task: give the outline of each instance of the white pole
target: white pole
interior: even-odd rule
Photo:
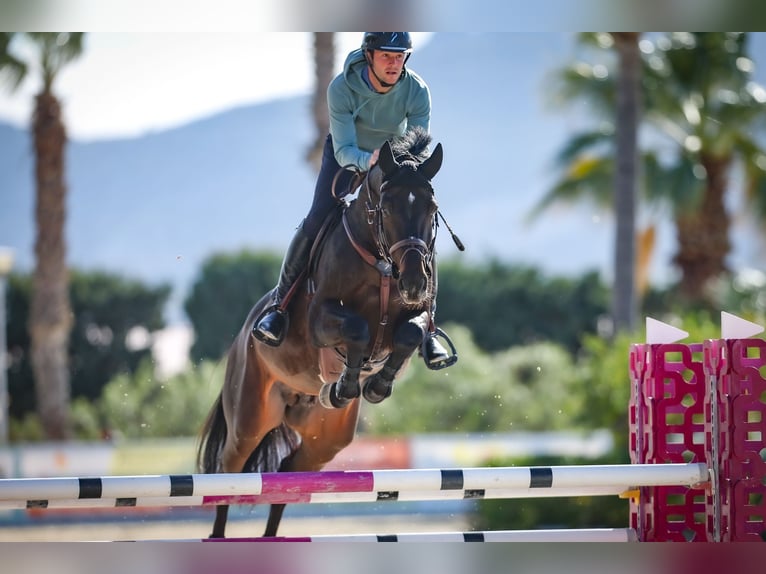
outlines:
[[[323,535],[300,537],[248,538],[204,539],[204,542],[229,541],[253,542],[266,541],[301,542],[472,542],[634,542],[638,541],[635,530],[628,528],[605,528],[603,529],[577,529],[571,530],[559,529],[458,532],[442,532],[382,534]],[[189,540],[161,540],[157,542],[202,542],[201,538]]]
[[[514,467],[451,469],[432,469],[263,473],[235,473],[179,475],[112,476],[86,478],[64,478],[0,479],[0,500],[30,500],[197,496],[274,495],[286,492],[296,496],[316,493],[475,490],[511,489],[543,492],[553,489],[592,487],[681,485],[694,486],[709,481],[707,466],[700,463],[680,464],[596,465],[549,467]]]
[[[612,486],[610,487],[585,487],[562,489],[511,489],[483,490],[479,493],[461,490],[435,491],[401,491],[382,498],[378,492],[336,492],[307,494],[295,498],[289,493],[277,493],[269,495],[195,496],[74,499],[8,499],[0,500],[0,510],[15,509],[76,509],[91,508],[204,507],[224,505],[245,505],[293,503],[310,504],[416,502],[432,501],[552,498],[596,496],[626,496],[626,486]]]

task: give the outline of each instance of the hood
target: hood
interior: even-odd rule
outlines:
[[[357,92],[368,94],[370,91],[362,77],[362,72],[367,64],[364,51],[360,48],[349,53],[344,63],[343,70],[344,79],[350,88]]]

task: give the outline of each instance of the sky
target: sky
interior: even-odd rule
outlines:
[[[104,33],[86,33],[83,55],[63,69],[54,88],[63,103],[64,117],[70,138],[82,141],[131,137],[175,127],[235,107],[310,92],[313,85],[312,34],[304,32],[246,33],[212,33],[201,32],[157,33],[147,32]],[[6,78],[0,77],[0,120],[25,128],[31,116],[34,95],[39,88],[38,75],[32,72],[20,87],[12,92]],[[362,32],[336,33],[336,66],[339,72],[347,53],[361,44]],[[430,33],[413,33],[414,50],[428,41]],[[20,54],[27,53],[30,47],[17,43],[14,47]]]

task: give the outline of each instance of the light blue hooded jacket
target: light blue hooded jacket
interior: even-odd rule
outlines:
[[[336,160],[341,167],[352,165],[364,171],[368,171],[372,151],[380,147],[385,141],[404,134],[407,129],[417,125],[429,131],[431,105],[430,92],[425,82],[416,74],[405,67],[404,76],[386,94],[377,93],[369,87],[361,75],[367,64],[363,50],[357,49],[349,54],[344,64],[344,70],[330,84],[327,91],[330,120],[330,128]]]

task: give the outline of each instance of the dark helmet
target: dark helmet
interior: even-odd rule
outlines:
[[[381,50],[393,52],[403,52],[409,54],[412,50],[412,44],[409,32],[365,32],[362,45],[362,50]]]

